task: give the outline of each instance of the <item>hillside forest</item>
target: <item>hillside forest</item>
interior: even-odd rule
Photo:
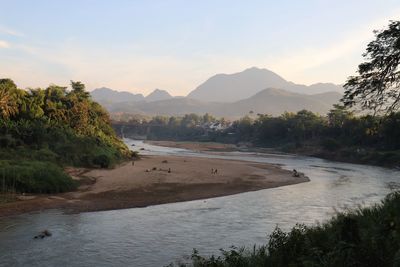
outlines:
[[[108,113],[98,104],[91,100],[90,94],[85,91],[84,83],[71,81],[71,90],[57,85],[51,85],[45,89],[40,88],[27,90],[19,89],[11,79],[0,79],[0,191],[9,191],[45,193],[62,192],[74,189],[76,184],[69,175],[64,172],[63,166],[98,167],[107,168],[131,155],[130,151],[115,134],[111,126]]]

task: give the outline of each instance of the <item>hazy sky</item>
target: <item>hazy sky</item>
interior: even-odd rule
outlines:
[[[52,83],[67,85],[70,79],[84,81],[89,89],[104,86],[134,92],[148,93],[155,88],[166,89],[174,95],[185,95],[206,79],[217,73],[234,73],[253,66],[269,69],[294,82],[308,84],[319,82],[343,83],[348,75],[354,74],[366,45],[373,37],[372,31],[387,26],[389,19],[400,19],[400,0],[383,0],[287,1],[264,1],[204,0],[200,1],[148,0],[59,0],[55,1],[31,0],[0,0],[0,77],[11,77],[21,87],[43,87]]]

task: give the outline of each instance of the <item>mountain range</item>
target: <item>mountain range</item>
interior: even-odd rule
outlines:
[[[114,106],[118,106],[121,103],[134,103],[143,102],[148,103],[156,101],[168,100],[174,98],[165,90],[156,89],[145,97],[141,94],[136,94],[124,91],[118,91],[105,87],[101,87],[103,88],[98,88],[92,91],[91,94],[93,100],[100,103],[110,111],[112,110]]]
[[[98,88],[92,91],[91,95],[93,99],[94,100],[100,103],[105,106],[110,105],[117,103],[124,102],[135,102],[144,101],[145,97],[141,94],[134,94],[129,92],[123,91],[118,91],[110,89],[111,88],[101,87],[103,88]]]
[[[136,94],[116,91],[108,88],[102,88],[96,89],[91,92],[93,99],[105,106],[112,113],[121,112],[146,115],[183,115],[189,113],[195,113],[200,114],[209,113],[215,116],[221,116],[231,118],[242,117],[250,112],[259,113],[265,113],[273,115],[279,115],[286,111],[294,112],[305,109],[322,114],[326,113],[331,109],[332,105],[338,102],[342,95],[343,87],[329,83],[319,83],[308,86],[294,83],[287,81],[275,73],[266,69],[250,68],[238,73],[230,74],[218,74],[210,78],[192,91],[185,97],[174,97],[164,90],[156,89],[145,97],[141,94]]]
[[[172,115],[177,116],[192,113],[202,114],[209,113],[217,117],[237,118],[249,114],[249,112],[275,115],[279,115],[287,111],[295,112],[303,109],[307,109],[322,114],[327,113],[332,107],[332,105],[338,102],[341,96],[338,92],[330,92],[312,95],[299,94],[280,89],[269,88],[259,92],[252,97],[230,103],[216,102],[210,102],[187,98],[174,98],[165,100],[150,102],[124,102],[110,108],[110,112],[121,113],[119,112],[147,115]]]
[[[238,73],[230,74],[218,74],[210,78],[188,94],[189,98],[206,101],[229,102],[233,102],[250,97],[261,91],[262,89],[271,88],[277,88],[286,90],[291,92],[311,95],[312,94],[322,93],[330,91],[340,92],[344,91],[341,86],[330,83],[319,83],[308,86],[287,81],[277,74],[269,70],[253,67]]]

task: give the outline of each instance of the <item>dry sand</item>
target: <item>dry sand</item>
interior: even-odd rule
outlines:
[[[197,151],[214,151],[223,152],[236,151],[239,147],[233,144],[227,144],[212,142],[196,142],[174,141],[159,141],[147,140],[143,142],[153,145],[161,146],[166,147],[171,147],[182,148]]]
[[[36,195],[33,199],[28,197],[18,201],[0,205],[0,216],[4,216],[51,208],[61,208],[71,212],[92,211],[139,207],[143,207],[151,205],[215,197],[305,182],[310,180],[306,177],[292,177],[292,173],[275,165],[255,163],[240,161],[204,158],[168,156],[144,156],[132,165],[132,162],[127,162],[113,169],[95,169],[91,170],[72,168],[66,169],[74,178],[82,181],[78,191],[54,195]],[[218,169],[218,174],[212,174],[210,169]]]

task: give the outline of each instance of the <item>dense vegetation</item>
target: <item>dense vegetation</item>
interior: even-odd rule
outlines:
[[[156,140],[174,140],[197,141],[208,141],[215,138],[211,131],[205,126],[215,123],[220,123],[225,126],[229,125],[229,122],[225,121],[224,119],[218,120],[214,117],[208,114],[202,116],[195,114],[188,114],[182,117],[156,116],[152,118],[138,117],[140,118],[133,117],[126,121],[113,121],[112,124],[118,134],[123,134],[130,137],[141,136],[146,136],[146,138]]]
[[[376,114],[389,114],[400,109],[400,72],[399,68],[400,58],[400,21],[390,21],[388,28],[378,31],[374,31],[375,35],[375,39],[368,44],[365,53],[363,54],[364,60],[358,67],[358,74],[354,76],[350,76],[345,84],[345,93],[342,101],[346,107],[351,107],[358,106],[365,110],[371,110]]]
[[[92,101],[83,84],[79,82],[71,82],[72,90],[68,91],[66,87],[52,85],[45,89],[34,89],[26,90],[18,89],[13,81],[9,79],[0,79],[0,187],[3,191],[11,189],[21,192],[61,192],[74,188],[74,184],[70,177],[63,172],[62,166],[66,165],[98,167],[108,167],[130,155],[128,148],[118,139],[110,125],[108,113],[98,104]]]
[[[271,234],[267,245],[251,248],[234,248],[228,251],[223,250],[221,256],[201,257],[195,250],[190,266],[199,267],[219,267],[272,266],[276,267],[297,266],[372,266],[400,266],[400,193],[393,193],[388,195],[381,204],[366,208],[359,209],[338,214],[328,222],[310,227],[302,225],[297,225],[289,232],[283,232],[278,228]],[[189,266],[183,264],[179,266]]]
[[[163,140],[196,141],[206,141],[254,145],[260,147],[271,147],[290,152],[303,153],[340,160],[391,166],[400,165],[400,113],[395,113],[385,116],[373,116],[369,115],[357,116],[342,106],[336,104],[326,117],[304,110],[294,113],[285,113],[278,117],[261,114],[251,117],[247,116],[241,119],[231,122],[224,120],[218,120],[207,114],[203,116],[192,114],[181,117],[167,117],[157,116],[150,120],[132,120],[128,122],[114,122],[114,126],[120,134],[121,130],[126,136],[145,135],[150,139]],[[208,126],[215,124],[221,124],[221,129],[212,129]]]

